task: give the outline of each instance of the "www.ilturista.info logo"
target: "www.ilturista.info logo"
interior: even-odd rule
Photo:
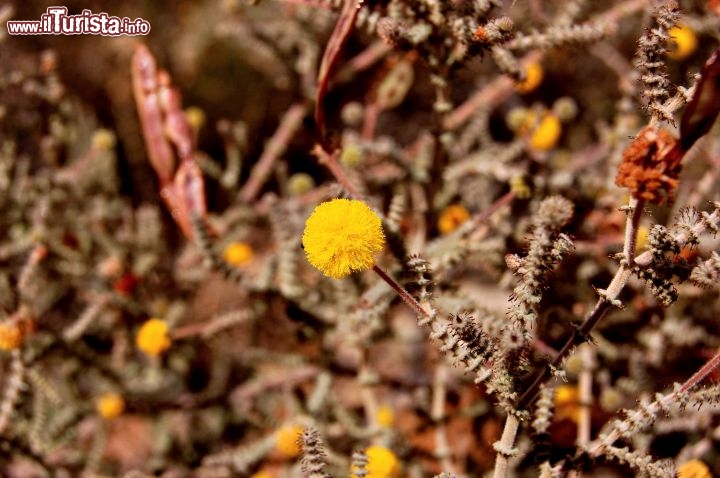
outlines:
[[[133,35],[147,35],[151,30],[150,23],[140,18],[131,20],[126,17],[121,18],[103,13],[94,14],[86,8],[80,15],[68,15],[67,7],[57,6],[47,7],[47,13],[41,15],[41,21],[7,21],[8,33],[12,35],[65,35],[88,34],[110,36]]]

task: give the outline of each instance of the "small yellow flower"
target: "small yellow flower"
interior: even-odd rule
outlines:
[[[291,176],[288,180],[288,188],[291,194],[296,195],[304,194],[308,192],[315,187],[315,182],[313,178],[309,174],[305,173],[296,173]]]
[[[685,463],[678,468],[677,474],[678,478],[712,478],[712,475],[707,465],[698,459],[694,459],[690,461]]]
[[[529,143],[530,148],[536,151],[547,151],[553,149],[557,144],[562,133],[562,128],[560,120],[554,114],[548,113],[544,113],[530,134]]]
[[[261,470],[257,472],[250,476],[250,478],[272,478],[273,476],[271,473],[265,470]]]
[[[115,146],[116,142],[116,138],[115,134],[111,131],[106,129],[99,129],[95,131],[91,139],[91,143],[93,148],[104,151],[112,150]]]
[[[300,441],[304,428],[298,425],[286,425],[276,431],[275,436],[275,449],[285,456],[291,458],[299,456],[302,450]]]
[[[223,251],[223,259],[229,264],[235,266],[240,266],[249,262],[253,256],[253,248],[248,244],[241,241],[233,242],[227,245]]]
[[[456,229],[470,217],[469,211],[462,205],[457,204],[455,205],[451,205],[447,207],[442,211],[438,220],[438,229],[441,234],[448,234],[452,232]]]
[[[151,318],[144,323],[139,330],[136,337],[136,345],[141,351],[150,356],[158,356],[170,347],[171,341],[168,332],[168,326],[166,322],[160,319],[155,318]]]
[[[510,180],[510,188],[515,194],[518,199],[527,199],[531,197],[531,190],[525,179],[522,175],[514,175]]]
[[[206,117],[205,113],[201,108],[192,106],[185,109],[184,113],[185,117],[190,125],[194,131],[199,131],[206,121]]]
[[[376,420],[379,425],[388,428],[393,426],[395,421],[395,414],[392,408],[388,406],[381,406],[377,408],[376,416]]]
[[[362,151],[358,145],[354,144],[347,144],[343,149],[339,159],[342,164],[349,167],[353,168],[357,166],[362,162],[363,156]]]
[[[519,93],[524,94],[532,92],[539,86],[543,79],[544,75],[544,71],[541,64],[536,62],[532,62],[525,66],[525,80],[516,84],[515,88]]]
[[[377,445],[372,445],[365,450],[368,460],[366,467],[367,474],[366,478],[390,478],[399,476],[400,468],[400,462],[394,453],[387,448]],[[350,474],[356,478],[355,473]]]
[[[9,351],[19,348],[22,344],[24,340],[24,334],[20,325],[14,322],[5,322],[0,324],[0,350]]]
[[[116,393],[105,393],[99,397],[96,403],[96,408],[99,415],[108,420],[113,419],[122,414],[125,408],[125,403],[123,397]]]
[[[306,221],[306,225],[302,238],[302,242],[308,261],[325,275],[337,279],[345,277],[356,271],[370,269],[375,263],[375,254],[383,248],[385,240],[380,217],[361,200],[335,199],[318,205]]]
[[[670,38],[670,47],[667,53],[668,57],[673,60],[684,60],[693,54],[697,48],[698,42],[697,36],[693,29],[686,25],[678,25],[668,29],[668,34]]]
[[[580,414],[579,393],[578,387],[574,385],[564,385],[556,388],[554,400],[555,404],[555,417],[559,420],[567,418],[577,423]]]

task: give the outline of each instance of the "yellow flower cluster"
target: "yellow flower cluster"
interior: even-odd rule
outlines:
[[[19,324],[12,322],[0,323],[0,350],[10,351],[19,348],[22,344],[24,340],[24,334]]]
[[[379,445],[370,445],[365,451],[368,461],[366,466],[367,478],[391,478],[399,476],[401,470],[400,463],[396,455],[389,449]],[[351,470],[351,478],[359,478],[355,473],[355,470]]]
[[[691,56],[697,48],[698,44],[698,39],[696,34],[693,29],[686,25],[678,25],[668,29],[668,34],[671,39],[670,42],[670,47],[667,53],[668,57],[673,60],[683,60]]]
[[[335,199],[318,205],[306,222],[306,226],[302,238],[302,242],[308,261],[325,275],[337,279],[344,278],[353,272],[369,269],[375,264],[375,256],[384,246],[385,240],[380,217],[367,205],[360,200]]]
[[[525,66],[525,80],[516,84],[516,89],[519,93],[524,94],[532,92],[539,86],[543,79],[544,75],[544,71],[541,64],[536,62],[532,62]]]
[[[168,324],[163,320],[155,318],[151,318],[144,323],[139,330],[136,337],[136,345],[141,351],[150,356],[158,356],[170,347],[171,343],[171,339],[168,333]]]
[[[238,267],[247,263],[253,258],[253,248],[248,244],[238,240],[237,242],[233,242],[227,245],[223,251],[223,259],[229,264]]]
[[[287,457],[292,458],[299,456],[302,450],[300,441],[304,428],[298,425],[286,425],[277,430],[275,434],[275,449],[283,455]]]
[[[123,397],[116,393],[105,393],[99,397],[96,403],[96,408],[99,415],[108,420],[113,419],[122,414],[125,408],[125,403]]]
[[[448,234],[452,232],[456,229],[470,217],[470,213],[464,206],[457,204],[455,205],[451,205],[447,207],[442,211],[438,220],[438,229],[441,234]]]
[[[710,470],[706,464],[701,461],[697,459],[694,459],[685,463],[678,468],[677,474],[678,478],[712,478],[712,474]]]

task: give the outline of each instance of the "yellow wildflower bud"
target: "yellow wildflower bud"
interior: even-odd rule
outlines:
[[[362,152],[359,146],[355,144],[349,144],[344,147],[342,151],[339,159],[342,164],[349,167],[355,167],[360,164],[363,158]]]
[[[365,450],[368,460],[366,467],[367,474],[366,478],[389,478],[398,476],[400,471],[400,464],[395,454],[390,450],[384,447],[377,445],[372,445]]]
[[[693,54],[697,48],[698,42],[697,36],[693,29],[686,25],[678,25],[668,29],[668,35],[670,36],[669,49],[666,55],[673,60],[684,60]]]
[[[579,391],[577,386],[573,385],[565,385],[556,388],[555,395],[555,407],[556,409],[555,416],[560,420],[567,418],[577,422],[579,418],[580,409],[579,402]]]
[[[451,205],[447,207],[442,211],[438,220],[438,229],[442,235],[450,233],[456,229],[470,217],[469,211],[462,205],[457,204],[455,205]]]
[[[99,129],[95,131],[91,139],[92,148],[96,149],[106,151],[113,149],[116,143],[116,138],[115,134],[111,131],[107,129]]]
[[[388,406],[381,406],[377,408],[376,416],[376,420],[379,425],[385,427],[393,427],[395,420],[395,414],[392,408]]]
[[[678,468],[677,474],[678,478],[712,478],[712,475],[707,465],[699,459],[694,459],[685,463]]]
[[[158,356],[170,347],[171,341],[168,332],[168,326],[166,322],[160,319],[155,318],[151,318],[144,323],[139,330],[136,337],[136,345],[141,351],[150,356]]]
[[[556,145],[561,135],[562,131],[560,120],[553,114],[548,113],[543,115],[539,122],[530,135],[529,144],[530,148],[536,151],[547,151],[553,149]]]
[[[233,242],[227,245],[223,251],[223,259],[229,264],[235,266],[241,266],[249,262],[253,256],[253,248],[248,244],[241,241]]]
[[[522,175],[514,175],[510,180],[510,188],[515,194],[518,199],[526,199],[530,198],[531,194],[531,190],[527,183]]]
[[[525,66],[525,80],[516,84],[515,88],[519,93],[524,94],[534,91],[541,83],[544,77],[544,71],[541,64],[537,62],[532,62]]]
[[[123,397],[116,393],[105,393],[99,397],[96,403],[96,408],[99,415],[106,419],[111,420],[122,414],[125,408],[125,403]]]
[[[338,279],[348,276],[353,272],[369,269],[375,264],[375,254],[384,247],[385,240],[380,217],[367,205],[360,200],[335,199],[318,205],[306,222],[306,226],[302,238],[302,242],[308,261],[325,275]]]
[[[313,178],[309,174],[305,173],[296,173],[291,176],[288,180],[288,188],[291,194],[295,195],[299,195],[307,192],[311,190],[315,186],[315,182]]]
[[[285,456],[291,458],[299,456],[302,450],[300,441],[304,428],[298,425],[286,425],[275,432],[275,449]]]
[[[199,131],[206,121],[206,117],[204,112],[201,108],[197,107],[189,107],[185,109],[184,114],[189,124],[194,131]]]
[[[19,348],[22,344],[24,340],[24,334],[20,324],[13,322],[0,323],[0,350],[10,351]]]
[[[505,121],[509,129],[515,132],[517,132],[521,130],[525,127],[529,117],[534,117],[530,111],[526,108],[522,107],[514,107],[506,114]]]

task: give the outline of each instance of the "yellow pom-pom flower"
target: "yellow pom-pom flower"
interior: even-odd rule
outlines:
[[[223,251],[223,259],[229,264],[235,266],[241,266],[249,262],[253,256],[253,248],[248,244],[241,241],[233,242],[227,245]]]
[[[683,60],[691,56],[697,48],[698,42],[697,36],[693,29],[686,25],[678,25],[668,29],[668,34],[670,38],[670,47],[667,53],[668,57],[673,60]]]
[[[144,323],[139,330],[136,337],[136,345],[141,351],[150,356],[158,356],[170,347],[171,343],[171,339],[168,333],[168,326],[166,322],[160,319],[155,318],[151,318]]]
[[[390,478],[398,476],[400,471],[400,462],[394,453],[387,448],[377,445],[372,445],[365,450],[368,460],[366,467],[367,474],[366,478]],[[353,472],[352,476],[356,476]]]
[[[360,200],[335,199],[318,205],[306,222],[306,226],[302,238],[302,242],[308,261],[325,275],[337,279],[343,278],[356,271],[367,270],[375,265],[375,256],[384,246],[385,240],[380,217],[367,205]]]
[[[273,478],[273,476],[269,471],[263,470],[261,470],[257,472],[251,475],[250,474],[250,478]]]
[[[91,141],[93,148],[98,149],[104,151],[108,151],[114,148],[116,143],[116,138],[115,134],[111,131],[106,129],[98,129],[93,135]]]
[[[541,64],[536,62],[532,62],[525,66],[525,77],[524,81],[517,83],[515,87],[519,93],[524,94],[534,91],[539,86],[543,79],[544,75],[544,71]]]
[[[677,474],[678,478],[712,478],[712,475],[707,465],[698,459],[694,459],[685,463],[678,468]]]
[[[99,397],[96,403],[96,408],[99,415],[108,420],[113,419],[122,414],[125,408],[125,403],[123,397],[116,393],[105,393]]]
[[[463,205],[450,205],[442,211],[438,220],[438,229],[441,234],[448,234],[452,232],[456,229],[470,217],[469,211]]]
[[[380,426],[389,428],[393,426],[395,422],[395,414],[392,408],[388,406],[381,406],[377,408],[376,417],[376,421]]]
[[[564,385],[556,388],[555,395],[555,417],[559,420],[567,418],[577,423],[580,414],[579,393],[578,387],[574,385]]]
[[[287,457],[292,458],[299,456],[302,450],[300,441],[304,428],[298,425],[286,425],[276,431],[275,436],[275,449],[283,455]]]
[[[9,351],[14,350],[20,347],[24,340],[24,334],[22,329],[19,324],[12,322],[6,322],[4,323],[0,323],[0,350]]]
[[[547,151],[553,149],[557,144],[562,132],[562,128],[560,120],[554,114],[546,113],[541,118],[537,125],[530,134],[529,143],[530,148],[536,151]]]

